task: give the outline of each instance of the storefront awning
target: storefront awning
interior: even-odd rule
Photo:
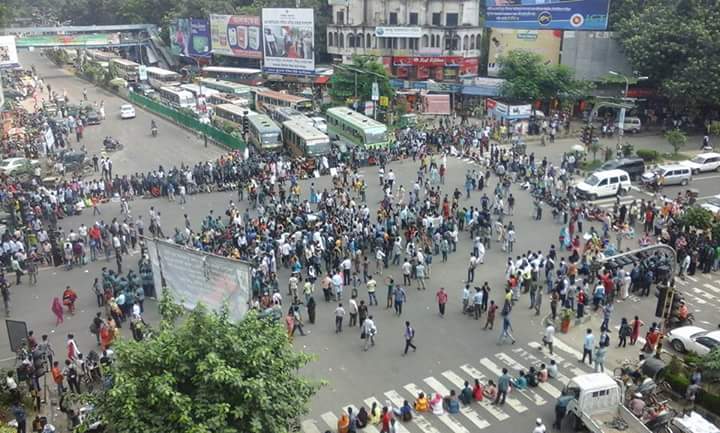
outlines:
[[[314,81],[314,84],[327,84],[329,81],[331,77],[332,76],[326,75],[322,75],[317,77],[316,77]]]

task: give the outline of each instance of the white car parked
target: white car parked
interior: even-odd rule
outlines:
[[[136,114],[133,106],[129,104],[123,104],[120,108],[120,115],[121,119],[128,119],[135,118]]]
[[[709,332],[702,328],[695,326],[683,326],[670,331],[667,335],[671,345],[675,350],[682,353],[689,352],[694,352],[701,356],[706,354],[716,347],[720,346],[720,330]]]
[[[708,199],[703,203],[699,206],[710,211],[714,214],[718,214],[719,211],[720,213],[720,194],[718,194]]]
[[[720,170],[720,153],[715,153],[711,152],[709,153],[704,153],[696,155],[694,158],[690,160],[681,161],[678,163],[691,169],[693,174],[710,171],[716,171]]]

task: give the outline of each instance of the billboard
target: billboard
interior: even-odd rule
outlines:
[[[602,79],[609,70],[615,71],[628,76],[632,75],[633,69],[630,65],[620,45],[611,32],[584,32],[564,31],[563,36],[563,47],[562,64],[569,66],[574,70],[576,79],[594,81]]]
[[[271,73],[294,75],[311,75],[315,74],[314,49],[314,9],[292,9],[264,8],[262,12],[264,61],[263,68],[266,72]]]
[[[231,316],[236,320],[241,319],[248,310],[251,297],[251,264],[186,248],[166,241],[145,239],[155,281],[155,287],[162,287],[161,275],[165,282],[165,286],[171,291],[176,301],[190,310],[201,303],[214,310],[218,310],[227,302]]]
[[[498,75],[500,65],[498,61],[499,57],[506,55],[511,51],[516,50],[522,50],[532,52],[540,55],[546,64],[557,65],[559,61],[562,38],[562,32],[558,30],[530,30],[508,29],[497,29],[493,28],[490,37],[488,60],[488,76],[495,77]]]
[[[379,38],[404,37],[402,38],[420,38],[422,35],[422,29],[419,27],[375,27],[375,36]]]
[[[189,50],[190,42],[190,20],[186,18],[179,18],[169,25],[171,51],[173,55],[180,56],[189,56],[190,54]]]
[[[7,68],[15,68],[19,66],[17,51],[15,41],[15,36],[0,36],[0,69]]]
[[[603,30],[607,29],[609,6],[610,0],[486,0],[486,15],[485,26],[493,28],[542,29],[577,30]]]
[[[84,34],[62,35],[27,35],[22,37],[17,40],[17,46],[22,48],[37,47],[55,47],[59,46],[70,47],[87,47],[95,45],[105,46],[106,45],[116,45],[121,43],[120,37],[120,33],[109,33],[105,34]]]
[[[218,15],[210,14],[211,39],[211,43],[213,54],[240,57],[262,59],[262,52],[261,21],[260,17],[254,16]]]
[[[195,57],[205,57],[210,56],[211,52],[210,35],[210,27],[208,19],[198,19],[192,18],[190,21],[190,43],[189,48],[190,56]]]

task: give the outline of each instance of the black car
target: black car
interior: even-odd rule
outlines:
[[[86,125],[99,125],[101,122],[100,116],[98,112],[93,109],[89,109],[85,112],[84,116],[84,120]]]
[[[601,171],[617,169],[626,171],[629,175],[631,180],[639,179],[645,171],[645,165],[643,159],[639,158],[622,158],[610,160],[601,165],[596,171]]]

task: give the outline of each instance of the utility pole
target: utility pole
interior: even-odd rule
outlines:
[[[622,99],[623,103],[621,109],[618,121],[618,141],[617,146],[619,150],[621,147],[621,141],[624,134],[624,124],[626,112],[626,108],[625,104],[628,100],[629,83],[629,79],[626,75],[613,71],[607,71],[611,75],[618,76],[624,79],[625,83],[625,88]],[[636,81],[646,80],[650,77],[644,76],[636,77]]]

